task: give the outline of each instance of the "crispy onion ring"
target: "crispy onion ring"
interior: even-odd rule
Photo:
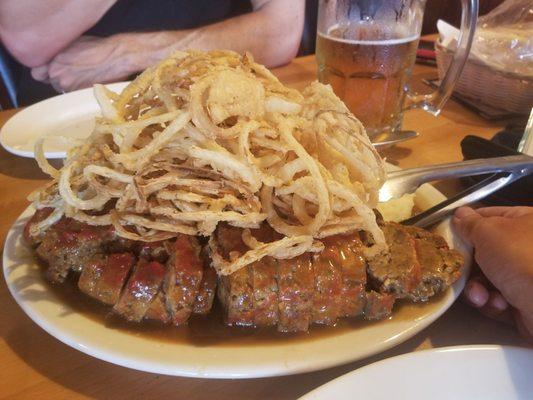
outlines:
[[[53,178],[58,178],[61,172],[55,168],[49,163],[44,154],[44,148],[43,148],[46,137],[43,136],[36,141],[34,151],[36,160],[41,170]]]
[[[95,86],[94,93],[102,111],[102,117],[96,119],[95,130],[83,144],[69,151],[63,168],[57,171],[45,160],[42,139],[36,143],[36,157],[40,167],[55,180],[30,198],[37,207],[51,207],[55,209],[49,217],[34,227],[33,233],[39,234],[64,215],[90,225],[113,225],[117,235],[127,239],[149,242],[173,238],[180,234],[209,236],[209,249],[213,265],[220,274],[227,275],[266,256],[282,259],[295,257],[306,252],[318,252],[323,248],[320,238],[364,230],[371,235],[374,243],[368,252],[382,251],[386,245],[372,210],[376,204],[378,191],[385,177],[383,162],[373,148],[362,126],[328,87],[316,82],[308,86],[302,93],[284,86],[268,69],[256,63],[248,53],[243,56],[228,51],[178,52],[143,72],[118,95],[100,84]],[[248,250],[228,260],[222,257],[214,237],[218,224],[223,222],[242,229],[242,239]],[[267,243],[259,242],[249,231],[267,223],[283,238]]]

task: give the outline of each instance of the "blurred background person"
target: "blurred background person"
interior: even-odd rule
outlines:
[[[196,48],[204,49],[227,48],[239,51],[250,50],[258,61],[272,67],[286,63],[296,54],[301,55],[314,54],[318,0],[90,0],[1,0],[0,5],[0,103],[4,108],[27,105],[61,92],[89,86],[96,82],[108,82],[125,80],[158,60],[173,49]],[[458,26],[460,17],[460,0],[428,0],[421,34],[436,33],[436,22],[440,18]],[[479,0],[480,16],[500,4],[503,0]],[[1,44],[12,54],[8,54]]]
[[[1,0],[0,5],[0,38],[3,45],[19,65],[15,79],[18,105],[26,105],[63,92],[91,86],[95,83],[106,83],[125,80],[167,56],[171,51],[191,48],[204,50],[227,49],[239,52],[250,51],[257,61],[271,67],[288,63],[298,53],[304,24],[305,0],[102,0]]]

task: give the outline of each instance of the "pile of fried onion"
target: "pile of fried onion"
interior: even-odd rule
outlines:
[[[169,239],[179,234],[211,236],[220,221],[243,229],[243,240],[250,250],[225,260],[211,245],[213,264],[219,274],[227,275],[265,256],[288,259],[308,251],[319,252],[323,247],[320,239],[333,235],[363,230],[370,234],[375,244],[367,250],[373,252],[387,248],[372,209],[376,206],[378,191],[385,178],[383,162],[372,146],[361,124],[327,86],[314,82],[301,92],[285,86],[265,67],[256,63],[249,54],[242,55],[227,51],[190,51],[176,53],[141,74],[118,95],[101,85],[95,85],[94,92],[102,113],[91,136],[69,152],[62,168],[58,171],[44,158],[42,138],[36,145],[36,157],[41,168],[55,179],[29,197],[37,208],[54,207],[52,214],[31,229],[44,230],[64,216],[93,225],[114,225],[117,234],[124,238],[149,242]],[[265,221],[283,237],[271,243],[258,242],[249,232]]]

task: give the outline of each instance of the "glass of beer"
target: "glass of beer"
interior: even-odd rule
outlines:
[[[416,57],[417,48],[420,35],[425,4],[426,0],[319,0],[319,6],[316,51],[319,81],[331,85],[334,91],[345,103],[350,110],[364,125],[370,138],[374,141],[379,141],[382,134],[386,134],[400,130],[404,110],[412,108],[421,108],[435,115],[439,113],[445,102],[449,97],[467,59],[474,33],[478,6],[477,0],[462,0],[462,11],[461,34],[454,58],[445,77],[436,91],[427,95],[418,95],[409,91],[409,83]]]

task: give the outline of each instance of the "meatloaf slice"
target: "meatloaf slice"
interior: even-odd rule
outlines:
[[[363,246],[360,240],[354,238],[354,242],[348,252],[343,252],[344,255],[349,254],[349,256],[345,256],[345,260],[342,264],[342,279],[341,304],[341,317],[355,317],[363,314],[365,303],[366,267],[366,263],[362,255]]]
[[[358,234],[349,234],[347,235],[336,235],[323,240],[325,247],[324,252],[326,252],[329,261],[341,267],[341,288],[340,303],[341,307],[340,314],[341,317],[355,317],[363,314],[365,302],[365,287],[367,279],[366,274],[366,261],[363,255],[363,244]]]
[[[217,292],[224,309],[224,319],[226,324],[230,326],[254,326],[253,297],[253,290],[251,284],[251,267],[247,266],[235,272],[228,276],[223,276],[219,278]]]
[[[186,323],[191,313],[202,280],[203,270],[203,263],[200,257],[200,247],[195,237],[187,235],[179,235],[173,245],[173,251],[167,264],[167,271],[164,284],[164,290],[166,297],[166,306],[171,314],[173,325],[180,325]]]
[[[414,239],[416,252],[421,268],[421,282],[409,293],[409,297],[414,301],[426,301],[431,297],[441,292],[455,282],[460,276],[462,267],[464,263],[464,259],[458,251],[449,248],[445,240],[439,235],[417,227],[405,227],[407,231]]]
[[[279,312],[278,331],[283,332],[288,332],[307,331],[313,316],[315,280],[314,269],[315,262],[308,253],[287,260],[278,260],[278,305]]]
[[[372,290],[366,293],[366,299],[364,311],[364,318],[368,320],[378,320],[386,318],[390,316],[392,312],[393,306],[396,299],[395,294],[384,293],[380,293]]]
[[[278,261],[271,257],[265,257],[257,262],[251,264],[252,272],[253,302],[254,316],[254,323],[256,327],[275,326],[278,322],[278,286],[277,279]]]
[[[141,321],[158,293],[163,281],[165,277],[165,266],[155,261],[148,261],[141,259],[136,265],[124,288],[119,300],[113,308],[113,311],[130,321],[137,322]]]
[[[84,293],[93,298],[97,298],[97,285],[99,281],[106,266],[107,260],[105,256],[97,255],[88,261],[83,270],[78,281],[78,288]]]
[[[278,322],[278,285],[277,281],[278,267],[278,260],[272,257],[265,257],[250,265],[251,271],[251,284],[253,291],[253,297],[254,325],[258,327],[276,326]],[[252,236],[261,242],[272,242],[280,237],[267,223],[261,225],[259,229],[251,229]]]
[[[171,320],[171,316],[169,312],[166,307],[166,298],[162,288],[161,288],[154,299],[145,315],[145,318],[158,321],[165,323],[169,323]]]
[[[46,277],[53,282],[63,282],[71,269],[79,273],[86,264],[98,254],[104,253],[104,245],[107,239],[105,230],[90,226],[78,227],[74,227],[69,224],[62,224],[61,221],[48,229],[36,251],[39,256],[48,263],[48,268],[46,271]]]
[[[204,263],[204,267],[202,279],[193,306],[192,312],[196,314],[208,314],[211,310],[216,292],[217,279],[217,275],[215,270],[210,266],[206,263]]]
[[[388,222],[381,225],[386,241],[389,246],[389,252],[375,256],[368,260],[368,266],[367,270],[372,283],[373,288],[382,293],[392,293],[399,297],[405,297],[420,283],[421,277],[421,268],[417,256],[414,238],[407,231],[404,227],[399,224],[391,222]]]
[[[252,266],[247,266],[227,276],[220,276],[218,281],[217,292],[218,297],[224,309],[224,319],[226,324],[230,326],[254,326],[253,287]],[[242,229],[223,224],[219,225],[215,233],[218,246],[224,258],[229,259],[236,253],[243,254],[248,249],[242,240]]]
[[[135,263],[135,257],[130,253],[121,253],[117,254],[112,254],[106,257],[105,263],[99,262],[91,262],[86,265],[83,270],[78,281],[78,286],[81,291],[102,302],[109,305],[115,305],[119,299],[123,287],[130,272]]]
[[[315,283],[313,298],[313,303],[312,322],[317,324],[334,325],[341,314],[341,297],[343,282],[343,268],[339,260],[338,250],[334,245],[335,238],[324,241],[325,247],[322,252],[313,256],[313,268]]]

